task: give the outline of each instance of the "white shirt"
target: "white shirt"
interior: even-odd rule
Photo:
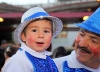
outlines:
[[[63,72],[63,67],[62,69],[63,65],[63,62],[66,61],[67,61],[69,67],[72,68],[84,68],[93,72],[100,72],[100,66],[98,69],[94,69],[86,66],[79,62],[76,58],[75,51],[72,51],[72,53],[70,55],[58,58],[54,59],[54,63],[55,62],[57,67],[59,71],[59,72]]]
[[[40,53],[33,50],[27,46],[23,43],[21,43],[21,47],[23,50],[22,51],[18,50],[16,54],[11,57],[5,64],[2,70],[2,72],[34,72],[34,69],[31,63],[27,57],[25,53],[25,51],[26,51],[32,55],[38,58],[46,59],[46,55],[51,55],[51,52],[45,51]]]

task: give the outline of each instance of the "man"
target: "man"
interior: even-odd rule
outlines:
[[[79,33],[78,34],[75,40],[75,50],[68,56],[63,57],[54,59],[55,62],[59,70],[59,72],[100,72],[100,8],[98,8],[87,20],[82,22],[83,23],[77,24],[75,24],[79,27],[80,27]]]
[[[4,54],[4,50],[7,48],[8,44],[6,40],[2,40],[1,42],[0,49],[0,71],[3,66],[5,62]]]

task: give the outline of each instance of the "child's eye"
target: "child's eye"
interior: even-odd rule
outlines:
[[[47,30],[43,31],[46,33],[49,33],[49,31]]]
[[[34,29],[31,31],[36,32],[36,29]]]

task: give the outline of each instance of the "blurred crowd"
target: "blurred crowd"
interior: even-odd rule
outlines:
[[[66,47],[60,46],[57,48],[56,48],[51,56],[51,58],[57,58],[69,55],[69,53],[70,55],[73,50],[73,48],[68,49],[64,48]]]
[[[16,53],[20,46],[20,44],[18,43],[8,43],[7,40],[2,40],[0,44],[0,70],[1,70],[5,62],[12,56]]]

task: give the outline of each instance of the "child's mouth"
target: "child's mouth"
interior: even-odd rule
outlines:
[[[41,46],[45,43],[41,42],[36,42],[36,44],[39,46]]]

